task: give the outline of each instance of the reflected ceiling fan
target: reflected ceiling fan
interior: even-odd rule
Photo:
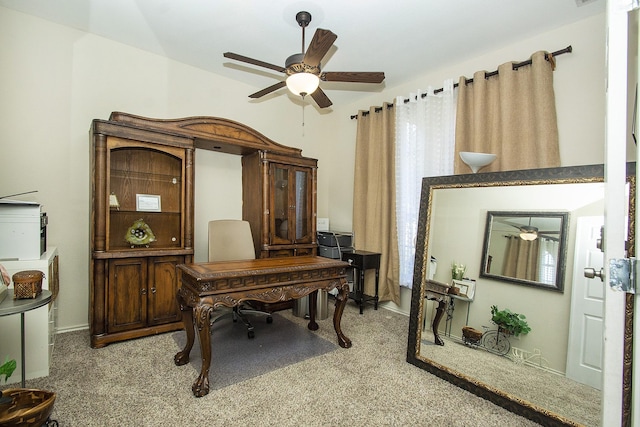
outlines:
[[[505,220],[504,223],[513,227],[519,230],[519,235],[521,239],[530,241],[535,240],[539,236],[545,237],[552,240],[558,240],[558,236],[550,236],[550,234],[560,234],[560,230],[550,230],[542,231],[537,227],[531,225],[532,217],[529,217],[529,223],[525,225]]]
[[[230,52],[223,53],[223,57],[271,69],[286,74],[286,79],[250,95],[249,98],[259,98],[286,86],[293,94],[304,96],[310,95],[320,108],[327,108],[333,104],[319,86],[320,81],[367,83],[380,83],[385,79],[384,72],[322,72],[321,67],[321,61],[327,53],[337,38],[336,34],[328,30],[318,28],[315,33],[305,53],[305,29],[311,21],[311,13],[304,11],[296,13],[296,20],[302,29],[302,53],[293,54],[286,59],[284,67],[272,64]]]

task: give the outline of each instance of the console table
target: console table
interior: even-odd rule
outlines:
[[[9,289],[6,298],[0,304],[0,317],[19,313],[21,316],[20,332],[21,340],[21,387],[25,388],[26,371],[25,358],[25,312],[41,307],[49,303],[52,298],[52,292],[48,290],[42,290],[41,294],[32,299],[14,299],[14,289]]]
[[[195,338],[195,326],[197,329],[201,351],[202,365],[200,374],[192,386],[192,392],[197,398],[209,393],[209,372],[211,361],[210,319],[214,316],[214,310],[220,306],[235,307],[246,301],[257,301],[265,303],[272,303],[297,299],[311,294],[309,301],[310,320],[307,327],[311,330],[317,330],[319,325],[315,322],[317,291],[339,289],[336,299],[333,323],[339,345],[344,348],[350,348],[352,343],[342,332],[340,322],[348,296],[349,288],[346,277],[347,262],[315,256],[300,256],[298,257],[279,257],[250,260],[184,264],[177,265],[177,272],[180,285],[176,298],[179,303],[187,339],[184,349],[175,355],[174,361],[177,366],[189,363],[189,357]]]
[[[377,310],[378,306],[379,276],[380,260],[382,254],[361,250],[355,250],[355,251],[342,254],[342,260],[348,262],[350,266],[357,270],[358,274],[354,274],[354,289],[349,296],[357,302],[360,310],[360,314],[363,314],[363,309],[365,301],[374,301],[374,309]],[[364,295],[365,271],[369,269],[375,269],[375,292],[374,296]]]

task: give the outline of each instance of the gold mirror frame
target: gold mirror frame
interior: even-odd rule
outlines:
[[[579,424],[551,411],[519,398],[469,376],[420,355],[423,316],[424,292],[423,286],[427,275],[430,222],[433,192],[439,189],[560,184],[604,182],[604,165],[599,165],[580,166],[484,173],[427,178],[423,178],[416,246],[408,339],[407,362],[430,372],[451,383],[510,411],[542,425],[559,426],[575,426]],[[629,293],[626,300],[624,344],[623,391],[623,419],[630,420],[631,388],[631,369],[633,310],[633,296]],[[635,228],[635,163],[627,163],[627,180],[630,184],[629,189],[629,234],[628,238],[629,256],[634,256]]]

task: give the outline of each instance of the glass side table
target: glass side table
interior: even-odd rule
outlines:
[[[25,366],[25,323],[24,316],[26,312],[46,305],[52,300],[52,292],[48,290],[42,290],[42,293],[35,298],[31,299],[21,299],[13,300],[14,290],[9,288],[6,298],[0,303],[0,317],[10,315],[17,314],[21,314],[21,328],[20,332],[21,336],[21,384],[22,388],[25,388],[26,367]]]

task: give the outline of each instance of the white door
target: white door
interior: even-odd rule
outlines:
[[[584,270],[588,267],[593,268],[598,272],[603,266],[604,254],[597,246],[597,242],[600,237],[601,227],[604,223],[604,217],[579,217],[577,221],[572,287],[566,374],[568,378],[600,390],[602,386],[602,369],[603,347],[604,283],[600,280],[587,279],[584,275]]]
[[[605,161],[605,266],[612,259],[624,258],[625,224],[625,177],[626,149],[628,133],[627,119],[628,51],[628,39],[629,33],[628,14],[634,2],[627,0],[607,0],[607,26],[606,31],[607,51],[606,100]],[[601,425],[606,426],[618,426],[622,423],[624,336],[625,293],[611,290],[608,284],[609,270],[605,267],[605,301],[602,409]],[[638,387],[636,390],[631,407],[636,408],[640,407]],[[632,416],[631,425],[640,425],[640,417],[637,409]],[[637,351],[632,355],[634,366],[640,366],[640,358]],[[631,36],[637,39],[637,33]]]

